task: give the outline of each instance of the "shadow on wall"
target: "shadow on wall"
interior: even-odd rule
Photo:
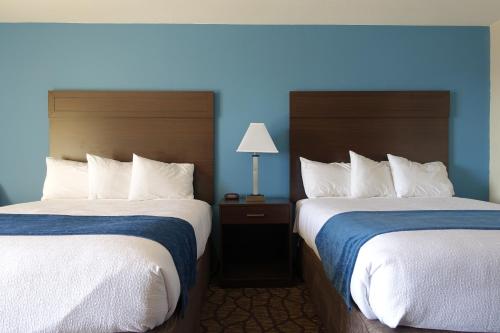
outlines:
[[[12,203],[11,202],[6,193],[1,185],[0,186],[0,206],[8,205]]]

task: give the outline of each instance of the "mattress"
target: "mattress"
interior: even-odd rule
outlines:
[[[362,313],[369,319],[377,319],[390,327],[404,326],[477,332],[500,332],[500,280],[496,277],[500,276],[500,231],[472,230],[460,230],[431,230],[395,232],[379,235],[371,239],[362,246],[356,261],[350,287],[352,297]],[[500,205],[481,201],[461,198],[375,198],[361,199],[339,198],[320,198],[298,201],[295,229],[319,257],[315,243],[315,239],[322,226],[333,216],[343,212],[358,211],[421,210],[499,210]]]
[[[0,332],[120,332],[127,331],[140,332],[149,330],[161,324],[174,313],[180,293],[179,278],[171,255],[168,250],[155,241],[138,237],[117,235],[73,235],[69,236],[0,236],[0,288],[1,292],[0,303]],[[0,207],[0,213],[86,215],[116,216],[121,215],[146,215],[182,218],[193,226],[197,244],[197,258],[202,257],[211,229],[211,208],[207,203],[197,200],[161,200],[139,201],[117,200],[47,200]]]

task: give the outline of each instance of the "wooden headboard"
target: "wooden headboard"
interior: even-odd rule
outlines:
[[[290,184],[291,198],[294,202],[305,197],[300,169],[300,156],[313,160],[325,162],[349,162],[348,150],[352,150],[375,160],[386,160],[386,153],[398,155],[420,162],[439,161],[448,162],[448,121],[450,105],[450,96],[448,91],[340,91],[306,92],[295,91],[290,93]]]
[[[133,153],[152,159],[167,162],[187,162],[195,164],[194,186],[196,198],[210,203],[214,202],[214,96],[212,92],[179,92],[163,91],[153,92],[131,91],[49,91],[48,96],[48,109],[50,128],[50,153],[52,157],[86,161],[86,152],[123,161],[131,161]]]

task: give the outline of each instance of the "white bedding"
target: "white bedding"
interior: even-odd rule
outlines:
[[[359,252],[352,277],[350,289],[353,299],[363,314],[369,319],[377,319],[391,327],[401,325],[422,328],[444,329],[462,331],[500,332],[500,231],[470,230],[426,230],[388,233],[376,236],[364,244]],[[431,210],[478,209],[499,210],[500,205],[475,200],[459,198],[375,198],[361,199],[339,198],[302,199],[297,205],[296,230],[310,247],[318,254],[314,238],[329,218],[341,212],[366,210],[410,210],[427,209]]]
[[[103,332],[146,331],[161,324],[172,315],[176,307],[180,292],[179,278],[169,251],[155,241],[131,236],[109,235],[75,235],[71,236],[0,236],[0,332]],[[144,215],[178,217],[190,223],[195,231],[198,258],[203,254],[211,229],[211,208],[207,203],[196,200],[161,200],[139,201],[117,200],[48,200],[0,207],[0,213],[55,214],[78,215]]]

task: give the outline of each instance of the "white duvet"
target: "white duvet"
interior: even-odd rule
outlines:
[[[132,236],[108,235],[76,235],[72,236],[0,236],[0,332],[140,332],[149,330],[161,324],[172,315],[176,307],[180,292],[179,278],[169,251],[155,241]],[[207,203],[196,200],[161,200],[139,201],[117,200],[48,200],[1,207],[0,213],[27,213],[79,215],[144,215],[178,217],[190,223],[195,231],[198,258],[203,254],[211,228],[211,208]]]
[[[470,230],[433,230],[431,231],[410,231],[389,233],[376,236],[364,244],[360,250],[354,269],[350,288],[353,299],[363,314],[369,319],[376,319],[393,328],[399,325],[426,328],[479,332],[500,332],[500,231]],[[358,199],[336,198],[305,199],[297,203],[296,230],[310,247],[318,254],[314,241],[317,234],[329,218],[339,213],[348,211],[442,209],[446,210],[459,209],[484,209],[499,210],[500,205],[462,198],[380,198]]]

